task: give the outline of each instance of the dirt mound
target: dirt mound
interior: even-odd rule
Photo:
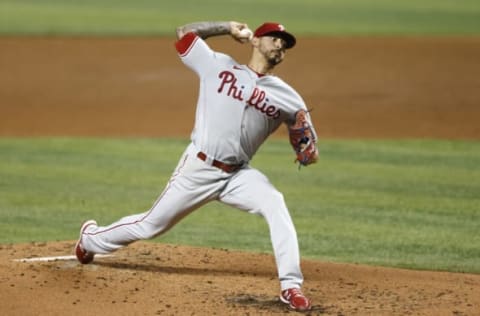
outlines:
[[[74,241],[0,246],[0,266],[1,290],[0,303],[3,315],[112,315],[271,315],[288,313],[288,309],[277,297],[279,289],[273,256],[266,254],[248,253],[228,250],[168,245],[149,242],[138,242],[115,253],[110,257],[97,258],[92,265],[81,265],[74,259],[66,260],[25,262],[14,259],[54,257],[71,255]],[[404,270],[303,260],[302,265],[306,280],[303,291],[312,298],[314,306],[311,315],[475,315],[480,309],[480,276],[476,275]]]

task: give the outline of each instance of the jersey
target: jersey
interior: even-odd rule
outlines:
[[[300,95],[290,86],[278,77],[273,75],[259,75],[246,65],[239,64],[232,57],[212,50],[203,39],[193,33],[188,33],[176,43],[177,51],[183,63],[194,71],[200,79],[200,85],[195,117],[195,124],[191,136],[192,143],[201,151],[213,158],[227,163],[234,164],[248,163],[261,145],[282,123],[293,122],[296,111],[307,108]]]

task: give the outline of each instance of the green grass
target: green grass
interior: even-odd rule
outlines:
[[[140,0],[85,0],[81,1],[65,0],[0,0],[0,34],[61,35],[172,35],[175,27],[192,21],[205,20],[234,20],[245,21],[253,27],[267,20],[280,21],[297,34],[310,35],[326,34],[331,35],[347,34],[360,35],[401,34],[460,34],[480,34],[480,2],[475,0],[407,0],[403,1],[393,0],[295,0],[234,0],[228,1],[218,0],[198,1],[194,0],[174,1]]]
[[[262,170],[285,196],[298,231],[302,255],[307,258],[413,268],[472,272],[480,273],[480,144],[473,141],[409,140],[399,141],[321,140],[321,160],[317,165],[299,170],[292,164],[292,153],[287,141],[273,139],[268,142],[256,156],[252,165]],[[36,139],[0,139],[0,243],[64,240],[76,240],[80,222],[93,217],[101,224],[107,224],[121,217],[148,209],[162,190],[186,144],[185,140],[138,139],[120,140],[98,139],[42,138]],[[202,246],[210,246],[266,252],[272,251],[267,228],[264,220],[215,202],[196,211],[167,233],[153,241]]]

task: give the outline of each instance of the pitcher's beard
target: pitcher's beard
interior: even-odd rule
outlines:
[[[272,53],[267,60],[270,66],[275,66],[279,64],[283,61],[283,58],[281,54],[279,53]]]
[[[273,67],[274,66],[279,65],[277,64],[281,63],[282,60],[281,59],[271,58],[273,59],[268,59],[268,61],[269,65]]]

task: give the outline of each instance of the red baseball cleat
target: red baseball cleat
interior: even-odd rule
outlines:
[[[89,252],[84,249],[81,242],[82,242],[82,237],[83,233],[87,227],[93,225],[97,226],[97,222],[94,220],[88,220],[82,224],[80,231],[80,236],[75,246],[75,253],[77,258],[79,262],[83,264],[87,264],[92,262],[95,254],[93,252]]]
[[[296,288],[289,288],[291,289],[283,290],[281,293],[280,298],[283,303],[289,304],[290,308],[295,310],[298,311],[307,311],[311,309],[311,303],[309,299],[302,293],[300,289]]]

